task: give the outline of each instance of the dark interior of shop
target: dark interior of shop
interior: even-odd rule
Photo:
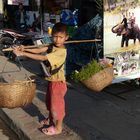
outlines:
[[[78,1],[71,0],[70,2],[69,9],[72,10],[77,9],[79,10],[78,15],[78,25],[80,26],[86,23],[94,17],[95,17],[97,13],[98,13],[96,4],[95,0],[76,0]],[[8,25],[6,26],[13,28],[13,24],[10,24],[14,22],[13,16],[14,18],[13,14],[18,8],[18,6],[16,5],[12,5],[4,4],[4,8],[8,9],[7,10],[7,12],[10,23],[7,22]],[[31,4],[28,6],[24,6],[25,10],[28,11],[35,10],[39,10],[36,4],[34,2],[34,4],[30,2]],[[51,3],[47,2],[47,4],[46,3],[46,1],[42,1],[43,3],[40,10],[42,10],[42,12],[47,11],[47,10],[46,6],[43,5],[49,5]],[[50,8],[53,9],[53,7]]]

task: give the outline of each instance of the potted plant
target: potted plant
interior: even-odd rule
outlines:
[[[105,88],[107,86],[112,83],[113,77],[113,68],[111,64],[112,63],[107,63],[105,59],[101,59],[103,60],[100,60],[100,62],[98,62],[95,60],[93,60],[85,66],[79,71],[77,71],[77,70],[72,73],[71,78],[76,81],[80,81],[82,83],[87,87],[92,90],[98,92]]]

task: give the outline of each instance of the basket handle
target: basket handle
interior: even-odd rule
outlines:
[[[21,71],[21,68],[19,67],[18,66],[19,70],[9,71],[5,71],[6,66],[8,61],[5,60],[2,70],[0,71],[0,75],[2,75],[4,73],[14,72],[18,72]]]

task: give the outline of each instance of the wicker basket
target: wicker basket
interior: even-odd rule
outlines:
[[[97,73],[90,78],[86,80],[82,81],[81,82],[88,88],[94,91],[99,92],[107,86],[111,84],[114,76],[113,73],[113,67],[109,67],[107,68],[106,68]]]
[[[0,83],[0,107],[3,108],[9,108],[22,107],[31,103],[35,94],[36,84],[30,80],[28,81],[16,81],[12,83]]]

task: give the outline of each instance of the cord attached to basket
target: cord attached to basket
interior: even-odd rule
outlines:
[[[0,82],[3,83],[8,83],[7,79],[6,81],[3,75],[5,73],[13,72],[17,72],[21,71],[20,67],[19,70],[15,71],[5,71],[6,66],[8,62],[7,59],[4,63],[4,67],[3,65],[2,70],[0,73]],[[10,76],[12,75],[8,74],[8,79],[12,82],[15,80]],[[8,55],[8,59],[11,53],[9,51]]]
[[[27,72],[23,69],[24,70],[26,78],[28,78],[30,81],[34,81],[29,77],[31,76],[28,76]],[[20,68],[21,70],[21,67],[23,68],[23,66],[19,58],[19,56],[17,56],[17,60],[20,65],[21,66]]]
[[[3,83],[10,83],[8,82],[12,83],[16,81],[11,75],[10,72],[17,72],[21,71],[21,67],[23,67],[23,66],[18,56],[17,55],[17,60],[19,64],[17,65],[19,69],[20,70],[14,71],[5,71],[6,66],[8,62],[7,59],[4,63],[4,67],[3,65],[2,70],[0,73],[0,82]],[[30,81],[33,82],[35,81],[33,80],[28,76],[27,72],[23,69],[24,70],[25,78]],[[9,73],[8,74],[5,78],[3,74],[5,73]],[[7,76],[8,80],[5,80],[5,79]]]

